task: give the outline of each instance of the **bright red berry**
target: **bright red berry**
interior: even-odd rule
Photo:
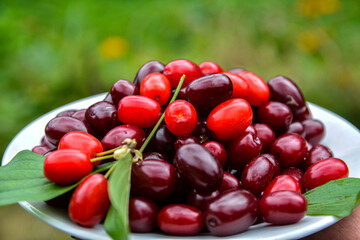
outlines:
[[[63,185],[76,183],[77,182],[87,175],[91,173],[93,167],[91,163],[89,155],[79,150],[75,149],[63,149],[54,151],[47,155],[44,161],[44,174],[47,179],[58,184],[63,184]]]
[[[84,179],[76,189],[71,198],[68,209],[71,220],[85,227],[92,227],[99,223],[105,216],[110,206],[110,201],[108,193],[108,183],[105,177],[101,174],[93,174]]]
[[[167,103],[170,97],[171,93],[171,86],[169,81],[167,77],[164,75],[160,73],[151,73],[145,77],[142,81],[140,87],[140,95],[150,98],[156,101],[161,105],[163,105]]]
[[[182,88],[186,87],[189,83],[195,79],[200,77],[204,75],[201,71],[200,67],[196,64],[188,60],[182,59],[178,59],[180,60],[175,60],[168,63],[165,67],[163,71],[163,73],[169,80],[172,88],[176,88],[182,76],[185,75],[184,84],[183,82]]]
[[[348,177],[349,173],[349,170],[346,164],[343,160],[336,158],[327,158],[320,161],[310,166],[305,173],[303,177],[303,180],[306,188],[309,190],[324,184],[332,180]]]
[[[253,106],[260,106],[270,99],[270,91],[268,86],[264,80],[255,74],[251,72],[248,72],[244,71],[237,74],[241,77],[248,83],[249,87],[249,95],[247,99],[249,103]]]
[[[199,66],[201,70],[201,71],[204,75],[216,73],[220,73],[223,72],[222,68],[217,64],[215,62],[207,61],[206,62],[202,62]]]
[[[146,128],[155,125],[161,116],[161,108],[160,104],[156,101],[147,97],[141,96],[137,96],[133,95],[131,96],[127,96],[123,98],[119,101],[118,112],[118,117],[120,121],[126,124],[133,125],[142,128]]]
[[[196,111],[192,104],[186,101],[182,100],[176,100],[169,105],[165,111],[165,122],[167,127],[170,132],[177,136],[180,136],[189,134],[196,129],[198,119]]]
[[[209,115],[207,119],[207,125],[210,131],[212,131],[219,140],[229,140],[233,139],[241,134],[250,124],[253,118],[253,113],[250,105],[247,101],[243,99],[235,98],[236,99],[231,99],[220,104],[213,109]]]

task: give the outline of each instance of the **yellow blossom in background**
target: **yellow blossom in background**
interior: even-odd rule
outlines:
[[[332,14],[338,11],[340,7],[340,0],[298,0],[297,3],[297,7],[298,7],[301,14],[305,16],[312,17],[317,17],[328,14]]]
[[[112,37],[108,37],[101,42],[99,46],[99,54],[103,57],[107,59],[115,59],[123,57],[128,51],[129,49],[129,44],[127,40],[119,36],[110,36]]]
[[[323,40],[323,38],[322,34],[318,31],[312,30],[313,31],[308,31],[300,33],[297,40],[297,44],[300,49],[307,52],[312,53],[316,52],[319,48]]]

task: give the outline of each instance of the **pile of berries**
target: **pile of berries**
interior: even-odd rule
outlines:
[[[96,103],[85,109],[61,112],[47,124],[41,145],[34,147],[32,151],[45,155],[44,174],[50,180],[59,184],[72,184],[86,177],[73,193],[69,193],[47,202],[52,205],[68,206],[69,215],[72,220],[85,227],[91,227],[101,222],[110,206],[106,178],[102,173],[90,174],[99,161],[94,161],[101,153],[120,146],[125,139],[136,139],[136,150],[141,148],[147,136],[164,113],[164,120],[143,151],[143,159],[133,163],[131,174],[131,190],[129,204],[129,223],[132,232],[149,232],[158,230],[171,235],[193,235],[203,231],[218,236],[232,235],[244,231],[254,224],[264,222],[279,225],[296,223],[306,215],[307,202],[302,193],[335,179],[347,177],[349,172],[345,162],[334,157],[330,149],[319,143],[324,135],[324,126],[319,120],[313,119],[300,90],[292,80],[283,76],[278,76],[266,82],[254,73],[235,68],[225,73],[215,62],[204,62],[198,65],[190,61],[181,59],[172,61],[165,65],[157,61],[146,62],[139,70],[134,81],[119,80],[114,84],[104,100]],[[176,100],[168,104],[183,74],[185,79]]]

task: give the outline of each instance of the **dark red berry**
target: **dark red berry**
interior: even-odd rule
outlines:
[[[131,172],[131,195],[136,196],[148,198],[153,200],[157,200],[167,198],[174,192],[176,184],[177,175],[175,167],[167,162],[158,160],[148,160],[144,161],[140,161],[133,164]]]
[[[219,162],[206,148],[199,144],[187,144],[180,147],[177,151],[175,157],[175,164],[178,171],[181,177],[187,184],[201,193],[208,193],[212,192],[216,190],[221,186],[223,175],[223,171],[221,166]]]
[[[258,215],[258,200],[253,194],[246,190],[235,190],[224,192],[217,198],[209,204],[207,209],[204,214],[205,222],[207,228],[213,235],[218,236],[226,236],[231,235],[242,232],[248,229],[255,221]]]
[[[161,62],[153,60],[146,63],[139,69],[136,75],[134,80],[134,84],[139,88],[143,79],[149,74],[152,73],[162,73],[164,69],[164,64],[161,63]]]
[[[198,233],[202,230],[204,223],[203,217],[201,211],[194,207],[182,204],[175,204],[169,205],[161,209],[158,215],[158,225],[160,230],[168,234],[175,235],[194,235]]]
[[[305,216],[307,208],[307,202],[305,197],[300,193],[293,191],[285,190],[270,193],[262,197],[259,203],[260,212],[265,222],[268,222],[277,225],[281,225],[292,224],[298,222]]]
[[[112,102],[117,106],[120,100],[125,97],[127,96],[134,95],[139,95],[139,88],[133,83],[127,80],[118,80],[112,87],[110,91],[110,93],[112,98]]]
[[[131,232],[138,233],[147,233],[152,231],[156,228],[157,224],[157,216],[159,209],[155,202],[149,199],[138,197],[133,197],[129,199],[129,223]]]
[[[259,156],[261,152],[262,145],[261,141],[257,136],[253,134],[248,132],[244,132],[238,137],[232,141],[228,149],[228,161],[229,167],[230,167],[237,170],[242,170],[248,162],[249,162],[255,157]]]
[[[271,148],[271,152],[277,159],[279,163],[282,168],[295,167],[300,165],[304,162],[307,152],[307,144],[305,139],[299,135],[290,133],[282,136],[275,140]]]

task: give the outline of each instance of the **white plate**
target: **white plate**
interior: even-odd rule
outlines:
[[[360,134],[359,130],[344,119],[337,115],[321,107],[308,103],[314,118],[319,119],[325,124],[326,130],[325,139],[321,142],[332,149],[334,156],[343,159],[349,166],[351,177],[360,177],[360,161],[357,159],[360,154]],[[300,238],[321,230],[335,223],[338,219],[330,216],[320,217],[310,217],[306,216],[300,223],[284,226],[271,226],[264,223],[251,227],[248,231],[235,235],[227,237],[223,237],[220,239],[264,239],[268,240],[273,239],[293,239]],[[12,141],[7,148],[3,156],[2,163],[4,165],[10,161],[18,152],[24,149],[30,149],[39,143],[41,138],[44,134],[44,129],[48,121],[54,117],[59,112],[70,109],[81,109],[86,108],[92,104],[102,100],[106,94],[100,94],[71,103],[54,110],[40,117],[24,128]],[[66,211],[53,208],[41,202],[20,202],[19,204],[25,209],[43,221],[52,226],[73,236],[83,239],[92,239],[101,240],[110,239],[101,224],[91,229],[81,227],[73,223],[68,217]],[[189,237],[178,237],[155,233],[150,234],[131,234],[130,239],[135,240],[166,239],[189,239]],[[216,237],[205,235],[191,236],[191,239],[215,239]]]

